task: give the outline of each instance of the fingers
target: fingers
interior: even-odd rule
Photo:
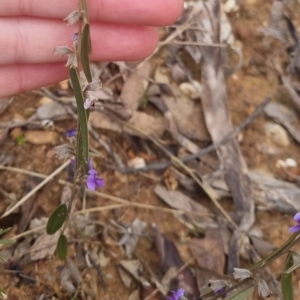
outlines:
[[[72,46],[73,27],[67,26],[58,20],[46,19],[42,21],[37,18],[19,17],[21,18],[0,18],[0,64],[29,63],[40,63],[66,61],[66,57],[59,57],[53,54],[54,47],[59,46]],[[91,24],[92,53],[91,60],[100,61],[133,60],[139,60],[144,58],[152,53],[156,46],[158,38],[157,29],[153,27],[139,26],[125,26],[99,23]]]
[[[116,23],[121,24],[129,24],[155,26],[163,26],[171,24],[177,20],[182,12],[183,0],[90,0],[88,3],[88,7],[91,20]],[[39,17],[62,19],[78,8],[78,0],[51,0],[50,2],[46,0],[14,0],[10,1],[4,0],[0,0],[0,16],[19,16],[23,15]]]
[[[68,69],[61,63],[54,64],[48,64],[26,65],[12,65],[2,66],[0,69],[0,98],[12,95],[30,89],[32,89],[52,84],[68,78]]]

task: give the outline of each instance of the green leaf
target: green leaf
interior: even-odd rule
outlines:
[[[56,208],[51,215],[47,223],[47,225],[46,230],[47,234],[52,235],[56,233],[63,225],[66,220],[68,215],[67,211],[67,207],[66,204],[62,204]]]
[[[292,274],[293,273],[287,273],[289,274],[284,273],[282,274],[281,283],[283,299],[286,300],[292,300],[294,299],[293,294]],[[285,267],[285,271],[286,270],[290,269],[293,265],[293,257],[291,253],[290,252],[287,256]]]
[[[61,260],[65,260],[67,256],[68,250],[68,242],[66,236],[63,234],[61,234],[58,241],[57,245],[57,249],[58,258]]]
[[[16,241],[7,239],[5,240],[1,240],[0,238],[0,244],[5,245],[9,245],[15,243],[15,242]]]
[[[245,300],[249,298],[253,292],[254,290],[254,286],[251,286],[247,288],[241,291],[242,290],[240,290],[226,298],[228,300]]]
[[[86,172],[89,150],[88,132],[87,121],[87,116],[86,111],[84,107],[84,100],[78,72],[75,68],[70,68],[69,70],[74,92],[77,105],[78,116],[80,128],[78,135],[78,143],[80,143],[80,149],[77,149],[81,152],[76,154],[76,159],[78,159],[78,166],[81,164]]]
[[[89,61],[89,55],[91,51],[90,31],[90,27],[88,23],[85,23],[82,31],[81,42],[81,46],[80,48],[81,52],[80,54],[82,67],[85,75],[89,83],[92,82],[92,78],[91,73]]]
[[[7,261],[4,257],[0,255],[0,261],[4,262],[8,262]]]
[[[7,295],[6,291],[5,291],[1,289],[0,290],[0,298],[3,299],[7,299]]]
[[[0,229],[0,236],[4,234],[10,230],[12,228],[9,228],[5,229]]]

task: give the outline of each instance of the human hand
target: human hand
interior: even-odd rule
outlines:
[[[65,66],[65,59],[54,55],[53,50],[55,46],[70,46],[72,42],[72,36],[77,30],[77,26],[66,26],[62,20],[78,7],[77,0],[14,0],[10,1],[0,0],[0,98],[27,90],[55,83],[68,78],[68,70]],[[92,53],[91,60],[97,61],[140,60],[150,55],[157,45],[158,37],[156,26],[170,25],[177,20],[182,12],[183,0],[88,0],[88,6],[91,25]]]

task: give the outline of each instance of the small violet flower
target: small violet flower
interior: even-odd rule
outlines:
[[[168,296],[167,299],[168,300],[174,300],[187,299],[184,296],[184,289],[180,288],[176,291],[172,291],[173,295],[172,296]]]
[[[295,233],[300,232],[300,212],[298,212],[294,217],[294,219],[298,224],[288,229],[290,230],[287,230],[291,233]]]
[[[65,135],[69,138],[74,137],[77,135],[77,130],[73,129],[69,130],[68,130]]]
[[[92,191],[96,191],[95,190],[97,186],[102,187],[104,186],[104,182],[102,178],[98,177],[97,176],[97,172],[96,170],[92,168],[91,161],[89,158],[88,163],[88,176],[86,182],[88,189]],[[176,300],[178,299],[173,299]]]

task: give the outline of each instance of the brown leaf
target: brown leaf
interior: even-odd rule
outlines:
[[[159,255],[161,268],[164,273],[168,272],[170,268],[176,268],[177,272],[184,265],[176,247],[173,242],[168,239],[159,232],[157,228],[154,228],[155,238],[155,242],[157,250]],[[188,299],[196,300],[200,299],[200,295],[196,279],[193,274],[190,268],[186,267],[179,273],[177,275],[171,282],[170,289],[175,290],[179,288],[183,288]]]
[[[286,128],[286,129],[299,144],[300,142],[300,132],[299,134],[300,124],[298,118],[294,110],[285,105],[277,103],[270,103],[265,107],[264,111],[266,114],[276,122],[280,123],[282,126]]]
[[[163,100],[172,114],[178,128],[179,132],[189,139],[193,139],[201,141],[210,141],[211,139],[205,124],[203,113],[200,102],[192,101],[187,97],[183,95],[177,85],[169,85],[175,97],[170,96],[166,95],[162,95]]]
[[[149,77],[152,69],[152,65],[149,61],[145,63],[141,68],[131,73],[131,74],[125,82],[121,93],[120,98],[123,104],[124,104],[124,108],[130,112],[136,111],[140,104],[140,101],[143,96],[145,92],[145,88],[149,82],[145,78]]]
[[[205,232],[205,238],[201,239],[191,239],[189,246],[191,251],[197,260],[199,266],[216,272],[216,273],[223,274],[225,265],[225,258],[222,238],[219,229],[207,229]]]
[[[18,223],[18,227],[17,234],[22,233],[27,227],[31,221],[32,218],[36,210],[37,206],[36,197],[37,199],[37,194],[35,194],[26,201],[21,207],[21,217]],[[27,193],[33,189],[40,181],[35,178],[30,177],[26,183],[25,192]]]
[[[134,111],[131,118],[127,121],[129,125],[139,129],[139,130],[143,131],[146,135],[161,136],[165,130],[166,123],[164,119],[159,117],[154,117],[143,112]],[[96,112],[92,112],[89,119],[91,124],[94,128],[99,128],[113,131],[121,133],[124,130],[130,134],[136,136],[139,134],[135,131],[130,129],[125,126],[124,128],[114,120],[103,113],[98,111]]]
[[[159,197],[170,206],[173,208],[193,213],[205,214],[208,213],[208,209],[193,200],[179,191],[178,190],[174,191],[168,191],[165,187],[161,185],[157,185],[154,189],[155,194]],[[217,225],[213,219],[206,217],[198,216],[194,214],[184,214],[175,216],[182,222],[186,225],[189,223],[188,227],[192,229],[195,226],[199,228],[208,227],[206,226],[212,227],[216,227]]]
[[[142,274],[143,274],[143,267],[140,261],[138,260],[121,260],[119,264],[122,267],[138,281],[141,283],[143,287],[148,288],[152,285],[146,280]]]

